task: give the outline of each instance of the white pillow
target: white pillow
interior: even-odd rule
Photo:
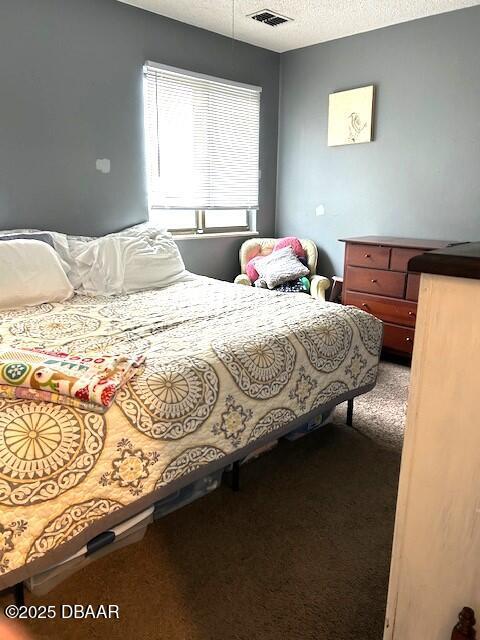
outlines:
[[[85,292],[82,286],[82,277],[85,277],[85,269],[77,262],[77,256],[82,255],[88,245],[93,242],[97,242],[105,238],[111,238],[126,237],[133,238],[144,237],[151,240],[158,240],[160,237],[171,238],[171,234],[165,229],[149,222],[145,222],[101,237],[73,236],[67,236],[69,249],[68,264],[69,269],[68,274],[69,279],[72,283],[75,290],[81,290]]]
[[[254,260],[254,266],[262,280],[266,282],[268,288],[272,289],[279,285],[299,278],[309,274],[309,269],[300,262],[294,252],[292,246],[288,246],[273,252],[267,256],[259,258]]]
[[[41,234],[44,236],[49,235],[53,242],[53,247],[59,256],[62,267],[66,274],[69,276],[70,266],[70,251],[68,241],[68,237],[64,234],[58,232],[27,229],[19,229],[15,230],[4,230],[0,231],[1,239],[8,239],[9,236],[14,235],[29,235],[33,237],[27,239],[36,239],[34,234]],[[46,240],[43,238],[37,238],[40,239]]]
[[[4,310],[37,305],[47,302],[62,302],[70,298],[73,294],[73,288],[62,267],[59,256],[47,243],[37,240],[18,240],[4,241],[0,242],[0,310]]]
[[[96,239],[77,247],[73,253],[79,284],[77,291],[93,295],[113,295],[163,287],[185,278],[187,273],[177,246],[171,236],[161,233],[151,238],[148,233],[135,236],[121,236],[117,234]]]

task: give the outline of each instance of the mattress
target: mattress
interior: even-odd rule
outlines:
[[[194,276],[187,281],[166,288],[113,297],[76,296],[64,304],[46,304],[18,311],[0,313],[0,344],[33,347],[89,354],[145,352],[147,359],[136,377],[118,393],[114,405],[103,415],[47,402],[0,399],[0,589],[19,582],[71,556],[98,534],[143,511],[162,498],[305,423],[317,413],[374,387],[382,340],[382,322],[356,308],[320,302],[306,295],[271,292]]]

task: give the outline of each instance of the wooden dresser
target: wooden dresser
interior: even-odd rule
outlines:
[[[345,261],[342,300],[344,304],[353,305],[368,312],[384,321],[384,348],[400,354],[412,356],[420,275],[408,271],[408,261],[415,256],[432,250],[444,248],[456,243],[448,241],[400,238],[384,236],[366,236],[341,239],[345,244]]]

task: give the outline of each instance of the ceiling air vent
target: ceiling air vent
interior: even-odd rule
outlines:
[[[265,9],[248,16],[257,21],[261,22],[269,26],[274,27],[287,22],[292,21],[292,19],[273,12],[269,10]]]

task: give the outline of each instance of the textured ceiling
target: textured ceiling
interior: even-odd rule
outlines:
[[[480,0],[211,0],[118,0],[192,25],[228,36],[232,36],[232,5],[234,1],[235,9],[235,35],[236,39],[279,52],[286,51],[431,15],[480,4]],[[294,21],[275,27],[271,27],[253,20],[246,16],[263,9],[268,9],[294,19]]]

